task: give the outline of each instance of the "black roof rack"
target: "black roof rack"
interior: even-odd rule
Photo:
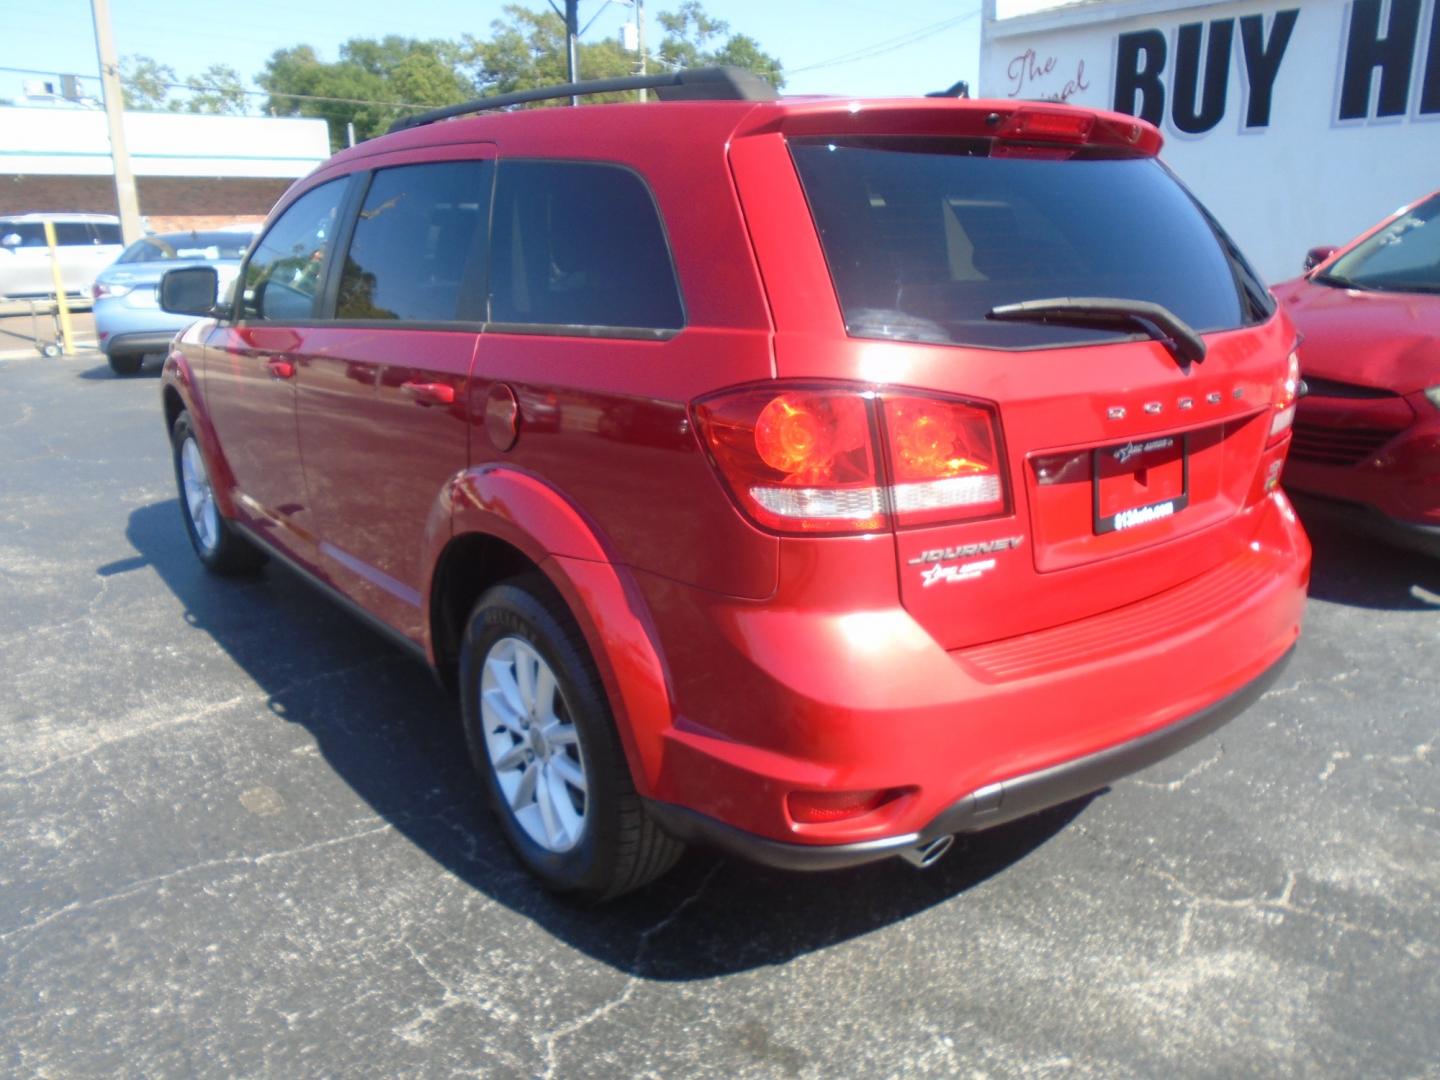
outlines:
[[[593,80],[513,92],[431,110],[395,121],[388,130],[393,133],[451,118],[530,102],[594,94],[649,89],[655,90],[662,101],[705,100],[772,101],[778,97],[774,87],[766,80],[748,70],[731,66],[685,69],[672,73]]]

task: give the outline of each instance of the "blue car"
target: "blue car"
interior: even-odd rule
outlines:
[[[226,229],[150,235],[127,247],[115,262],[97,276],[93,289],[93,317],[100,345],[116,375],[133,375],[141,369],[146,354],[165,352],[175,335],[193,321],[193,317],[166,313],[158,305],[158,287],[164,272],[184,266],[213,265],[218,272],[222,296],[233,282],[258,225]]]

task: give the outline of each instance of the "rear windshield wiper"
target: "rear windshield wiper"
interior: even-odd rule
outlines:
[[[1125,326],[1138,325],[1168,349],[1183,368],[1203,360],[1206,355],[1206,344],[1196,331],[1169,309],[1157,303],[1120,298],[1094,297],[1058,297],[997,306],[986,313],[989,319],[1079,325]]]

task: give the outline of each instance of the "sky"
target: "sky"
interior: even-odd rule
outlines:
[[[912,95],[945,88],[961,79],[977,82],[981,0],[705,0],[707,14],[728,21],[732,32],[746,33],[782,62],[787,75],[786,93],[831,93],[854,96]],[[483,38],[503,7],[502,0],[428,0],[414,6],[393,0],[253,0],[219,3],[208,0],[109,0],[117,53],[147,55],[175,69],[182,78],[219,62],[238,70],[250,86],[274,50],[299,44],[311,44],[323,59],[336,60],[339,44],[352,37],[400,36],[455,38],[467,33]],[[90,77],[98,72],[90,0],[0,0],[0,69],[32,69],[54,76],[66,72]],[[616,0],[580,0],[581,24],[595,18],[582,41],[614,36],[634,12]],[[46,76],[0,70],[0,97],[20,100],[22,82]],[[647,37],[658,42],[657,12],[676,9],[680,0],[646,0]],[[547,0],[517,0],[533,10],[548,10]],[[98,97],[98,80],[81,84]]]

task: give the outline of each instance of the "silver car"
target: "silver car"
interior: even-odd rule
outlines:
[[[54,224],[62,283],[67,294],[88,299],[95,276],[121,253],[123,246],[120,222],[116,216],[95,214],[33,213],[0,217],[0,299],[51,297],[55,292],[50,253],[44,230],[46,220]]]
[[[98,341],[116,375],[127,375],[139,372],[146,354],[164,352],[175,335],[195,320],[191,316],[168,314],[159,307],[157,292],[163,273],[183,266],[212,265],[217,269],[222,296],[235,280],[242,260],[259,227],[251,225],[224,229],[150,235],[130,246],[96,280],[93,287],[93,314]]]

